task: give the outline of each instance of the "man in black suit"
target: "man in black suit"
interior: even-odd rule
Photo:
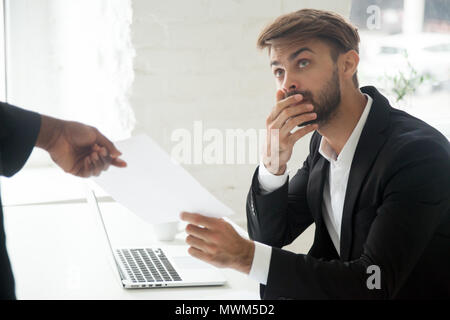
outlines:
[[[34,146],[40,147],[49,152],[52,160],[66,172],[81,177],[86,177],[100,174],[102,170],[107,170],[110,164],[119,167],[125,167],[126,163],[118,158],[121,153],[115,148],[113,144],[96,129],[77,122],[63,121],[19,108],[0,102],[0,174],[9,178],[23,167]],[[13,275],[6,248],[6,239],[3,224],[3,214],[0,198],[0,300],[9,299],[15,299],[15,288]]]
[[[261,282],[261,296],[265,299],[367,299],[450,298],[450,144],[444,136],[426,123],[390,106],[388,100],[375,88],[370,86],[359,88],[356,72],[359,61],[358,49],[359,37],[356,28],[336,14],[320,10],[304,9],[281,17],[264,29],[258,40],[258,47],[269,49],[272,70],[277,84],[277,102],[266,122],[268,134],[266,154],[254,175],[247,201],[248,232],[253,242],[239,237],[225,221],[190,213],[182,213],[182,219],[191,223],[187,227],[189,251],[192,255],[217,266],[234,268]],[[315,129],[310,142],[310,153],[300,169],[289,182],[286,164],[291,156],[294,143]],[[308,254],[297,254],[280,249],[292,242],[313,222],[315,226],[314,242]]]

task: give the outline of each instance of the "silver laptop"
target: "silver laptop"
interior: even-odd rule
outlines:
[[[148,288],[171,287],[224,285],[226,281],[223,275],[218,269],[190,256],[187,252],[187,246],[145,247],[123,248],[113,248],[111,244],[100,208],[97,199],[93,190],[88,190],[87,195],[87,199],[89,204],[97,213],[100,219],[102,227],[105,233],[107,242],[119,274],[122,284],[124,288]]]

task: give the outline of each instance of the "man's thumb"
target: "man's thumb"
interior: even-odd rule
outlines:
[[[276,96],[276,100],[277,102],[283,100],[285,98],[285,94],[283,90],[279,89],[280,90],[277,90]]]

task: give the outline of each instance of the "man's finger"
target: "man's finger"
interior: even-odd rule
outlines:
[[[209,229],[200,227],[196,225],[192,224],[188,224],[186,227],[186,232],[187,234],[192,235],[205,241],[210,242],[211,231]]]
[[[98,152],[92,152],[90,156],[90,159],[94,168],[95,168],[99,167],[103,165],[99,155]]]
[[[284,124],[281,130],[283,135],[288,134],[295,128],[299,125],[316,119],[317,118],[317,114],[313,112],[309,112],[311,113],[304,113],[291,118]]]
[[[310,104],[299,104],[301,105],[291,106],[289,107],[284,109],[274,121],[272,125],[274,129],[275,128],[281,129],[286,123],[286,121],[293,117],[298,116],[302,114],[306,114],[312,111],[314,107]]]
[[[112,158],[111,165],[122,168],[127,167],[127,163],[121,159],[117,158],[113,159]]]
[[[90,162],[89,157],[85,157],[84,159],[75,164],[71,171],[69,173],[79,177],[83,177],[83,178],[91,176],[90,175]]]
[[[101,172],[104,166],[104,164],[103,160],[99,156],[97,152],[93,152],[90,156],[90,159],[92,163],[92,168],[93,174],[94,176],[98,176]]]
[[[283,90],[279,89],[281,90],[277,90],[276,95],[276,102],[278,102],[284,99],[285,98],[285,94]]]
[[[182,212],[180,216],[181,220],[197,225],[203,226],[208,228],[212,228],[216,225],[217,221],[217,218],[214,218],[208,217],[195,213]]]
[[[276,117],[273,118],[273,115],[276,109],[278,104],[281,100],[285,99],[285,94],[283,90],[279,89],[276,93],[276,105],[272,110],[271,114],[269,116],[272,122]]]
[[[306,126],[301,128],[293,133],[292,134],[289,138],[290,139],[292,143],[294,143],[304,136],[310,132],[314,131],[314,130],[318,129],[318,125],[316,124],[309,124],[311,125],[306,125]]]
[[[206,262],[210,263],[211,260],[210,255],[194,247],[189,247],[188,252],[190,255],[196,258]]]
[[[104,171],[108,170],[109,166],[110,166],[112,158],[109,156],[102,156],[99,158],[101,158],[103,162],[103,166],[102,171]]]
[[[112,158],[116,158],[120,156],[122,153],[115,147],[113,143],[99,132],[97,132],[96,143],[100,145],[98,146],[105,147],[111,156]]]
[[[191,235],[188,235],[186,238],[186,243],[190,246],[200,250],[206,253],[209,252],[210,252],[210,246],[208,243],[201,239]]]
[[[284,109],[290,106],[293,106],[300,103],[304,97],[300,94],[296,94],[278,102],[277,103],[273,109],[270,115],[270,118],[272,121],[275,120]]]
[[[80,168],[78,176],[84,177],[88,177],[92,175],[92,171],[93,165],[91,160],[89,156],[86,156],[84,160],[84,165]]]
[[[99,155],[103,157],[103,158],[107,158],[109,156],[109,152],[108,151],[105,147],[100,147],[98,151]]]
[[[123,160],[119,158],[113,158],[105,147],[100,147],[96,144],[94,144],[93,149],[93,150],[98,152],[98,153],[102,158],[105,163],[107,163],[107,166],[105,166],[104,170],[108,170],[109,165],[112,165],[118,167],[123,168],[127,166],[127,163]]]

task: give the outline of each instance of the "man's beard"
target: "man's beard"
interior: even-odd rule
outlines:
[[[304,97],[300,104],[306,104],[304,103],[312,104],[314,107],[313,112],[317,113],[317,118],[313,120],[300,124],[299,126],[303,126],[316,123],[320,126],[326,125],[335,115],[341,102],[340,85],[337,69],[335,66],[331,79],[324,85],[315,99],[310,91],[302,91],[298,90],[290,91],[286,94],[286,98],[296,94],[300,94]]]

